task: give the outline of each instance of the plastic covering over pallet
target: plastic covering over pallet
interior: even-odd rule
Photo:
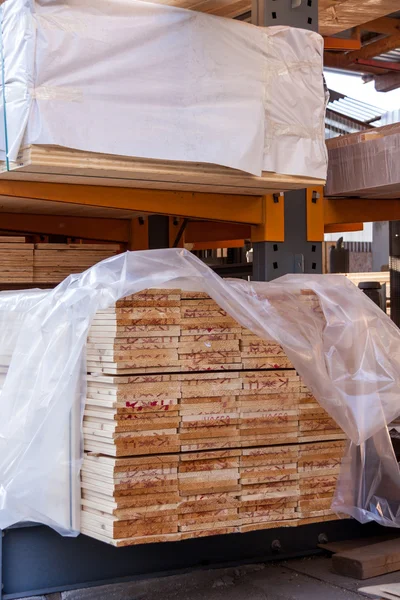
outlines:
[[[399,415],[400,371],[400,332],[385,314],[344,277],[297,275],[287,276],[272,283],[252,283],[222,280],[205,265],[187,251],[172,249],[122,254],[103,261],[82,274],[71,276],[50,292],[0,293],[0,352],[2,359],[2,386],[0,408],[0,529],[21,521],[33,521],[47,524],[65,535],[75,535],[79,530],[79,472],[81,464],[80,441],[81,415],[85,397],[85,345],[91,322],[97,310],[109,307],[120,298],[153,287],[169,287],[206,292],[233,318],[260,337],[274,339],[281,345],[309,388],[351,440],[343,465],[335,502],[336,509],[354,516],[362,521],[374,520],[386,525],[400,526],[400,479],[398,467],[386,426]],[[298,303],[298,295],[303,289],[312,290],[318,297],[326,322],[305,303]]]
[[[4,115],[0,147],[8,169],[21,165],[20,150],[30,145],[55,146],[105,154],[177,161],[212,163],[259,175],[264,171],[326,179],[327,159],[324,138],[325,94],[323,80],[323,40],[317,33],[286,27],[259,28],[249,24],[168,6],[130,0],[85,0],[69,2],[38,0],[8,0],[1,6],[3,27],[2,44],[4,89],[0,101]]]

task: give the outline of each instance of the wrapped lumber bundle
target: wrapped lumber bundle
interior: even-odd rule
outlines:
[[[68,279],[51,290],[0,294],[1,344],[0,463],[0,529],[5,529],[17,522],[37,520],[68,536],[79,534],[81,511],[86,532],[116,545],[211,534],[219,529],[233,532],[241,529],[300,524],[310,519],[335,518],[328,510],[344,439],[332,439],[333,426],[314,404],[313,395],[343,429],[349,439],[332,507],[363,522],[374,520],[385,525],[399,525],[399,473],[387,426],[398,418],[399,376],[399,331],[386,315],[345,277],[290,276],[269,284],[222,280],[185,249],[122,254],[91,268],[86,274]],[[178,357],[181,340],[181,306],[167,306],[176,301],[147,294],[148,308],[179,308],[180,323],[173,325],[129,324],[130,332],[121,330],[116,317],[113,326],[98,323],[89,330],[96,311],[121,307],[137,311],[133,294],[150,287],[169,287],[207,290],[224,311],[240,323],[239,353],[243,352],[244,326],[265,340],[274,338],[296,368],[245,368],[231,369],[167,371],[167,366],[150,367],[151,371],[118,373],[120,361],[129,361],[129,369],[146,369],[136,364],[137,355],[130,355],[137,345],[157,343],[168,350],[169,338]],[[86,386],[82,380],[88,334],[92,361]],[[118,372],[102,373],[101,355],[108,356]],[[84,484],[81,508],[81,447],[85,447]],[[85,404],[83,445],[81,438],[81,407]],[[297,421],[297,430],[275,431],[275,426],[289,427]],[[225,447],[195,445],[220,440]],[[318,427],[303,426],[303,414]],[[247,418],[256,433],[244,432]],[[122,356],[121,338],[126,342],[128,356]],[[157,511],[169,510],[162,524]],[[184,451],[181,446],[193,443],[195,449]],[[195,524],[200,517],[204,530]],[[159,479],[167,491],[160,492]]]
[[[170,6],[134,1],[125,4],[123,9],[111,2],[85,0],[75,3],[14,0],[2,5],[4,69],[4,93],[0,95],[3,129],[0,133],[0,148],[6,177],[96,185],[104,182],[108,185],[255,194],[323,185],[326,177],[327,161],[324,138],[325,91],[323,81],[323,39],[314,32],[288,27],[265,28]],[[82,56],[90,56],[93,68],[89,79]],[[69,52],[59,53],[59,47],[69,48]],[[162,114],[159,109],[160,95],[163,99]],[[15,50],[15,38],[22,41]],[[300,100],[293,104],[294,93]]]
[[[34,245],[33,258],[33,282],[44,283],[59,283],[71,274],[81,273],[95,264],[120,252],[120,245],[116,244],[63,244],[39,243]]]
[[[329,160],[328,178],[325,193],[329,196],[353,196],[365,198],[398,198],[400,190],[400,124],[395,124],[334,138],[327,141]]]
[[[33,265],[34,245],[26,242],[25,237],[11,236],[0,236],[0,283],[7,283],[21,282],[31,283],[33,280]]]
[[[87,346],[87,395],[83,427],[86,456],[82,473],[82,520],[85,533],[116,545],[125,545],[178,540],[284,526],[295,526],[304,520],[333,517],[330,507],[343,445],[344,435],[307,389],[279,344],[262,340],[242,327],[205,294],[174,289],[153,289],[124,298],[108,309],[99,311],[92,323]],[[315,296],[306,292],[298,294],[298,301],[310,305],[316,319],[324,318]]]

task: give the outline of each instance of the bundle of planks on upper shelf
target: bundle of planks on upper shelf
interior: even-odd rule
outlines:
[[[40,284],[59,283],[72,273],[81,273],[95,264],[120,252],[120,244],[78,244],[26,243],[26,238],[22,236],[0,236],[0,283],[19,283],[24,284],[36,283]]]
[[[27,282],[29,283],[33,281],[33,266],[34,244],[26,243],[25,237],[21,236],[0,236],[0,283],[20,283]]]
[[[193,192],[205,192],[225,194],[264,195],[305,188],[311,186],[323,186],[326,180],[322,178],[263,171],[259,177],[239,170],[215,164],[207,163],[149,159],[81,151],[70,148],[46,145],[29,145],[21,151],[16,161],[9,163],[11,171],[2,171],[1,178],[5,179],[95,185],[101,185],[130,188],[166,190],[177,190]]]
[[[121,251],[119,244],[63,244],[39,243],[34,245],[33,260],[33,282],[52,283],[57,283],[62,281],[72,273],[80,273],[103,260],[117,254]]]
[[[82,533],[118,546],[183,539],[315,522],[336,518],[330,507],[345,442],[344,434],[308,391],[279,344],[258,338],[239,324],[203,293],[153,289],[119,300],[112,308],[97,312],[87,342],[87,396],[83,426],[85,457],[82,472]],[[316,297],[305,293],[298,300],[310,302],[317,316],[319,307]]]
[[[71,184],[71,196],[77,184],[87,186],[86,191],[78,190],[76,201],[85,204],[84,195],[105,201],[110,194],[115,207],[132,209],[132,202],[145,207],[138,212],[148,212],[153,193],[130,193],[128,188],[231,194],[261,195],[325,184],[327,161],[324,139],[325,92],[323,80],[322,39],[310,31],[292,27],[266,28],[161,4],[128,2],[124,6],[123,25],[118,3],[87,0],[55,6],[33,0],[23,7],[23,16],[14,23],[12,6],[4,2],[2,8],[5,34],[3,39],[4,77],[9,84],[9,96],[19,100],[7,102],[0,128],[7,143],[0,150],[0,178],[20,181]],[[90,36],[77,36],[65,23],[80,22],[80,28],[91,32]],[[87,56],[96,68],[88,79],[82,56]],[[14,39],[28,39],[33,43],[15,46]],[[75,85],[65,85],[70,72],[75,74]],[[102,127],[89,126],[95,113]],[[93,186],[122,188],[111,193]],[[21,87],[35,90],[34,95],[20,93]],[[302,103],[292,102],[295,94],[302,98]],[[34,30],[28,26],[33,17],[36,21]],[[190,195],[184,201],[197,203]],[[185,78],[178,77],[183,65]],[[69,48],[66,56],[59,48]],[[159,100],[162,96],[163,107],[160,112]],[[51,21],[51,34],[46,23]]]

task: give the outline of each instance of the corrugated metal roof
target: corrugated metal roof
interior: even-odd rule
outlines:
[[[380,120],[385,113],[384,110],[361,101],[346,96],[333,90],[329,90],[330,98],[327,108],[325,123],[325,135],[327,139],[338,136],[365,130],[381,124]]]
[[[342,116],[345,116],[361,124],[372,124],[380,119],[385,112],[385,110],[379,108],[361,101],[346,96],[333,90],[329,90],[330,98],[327,108]]]
[[[396,49],[395,49],[388,52],[374,57],[374,60],[379,61],[392,62],[396,63],[400,63],[400,48]]]

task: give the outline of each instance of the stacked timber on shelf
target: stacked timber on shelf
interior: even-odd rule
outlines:
[[[33,267],[34,245],[25,242],[25,237],[13,236],[0,236],[0,283],[6,283],[33,282]]]
[[[330,196],[357,197],[383,199],[398,198],[400,193],[400,123],[395,124],[326,140],[329,158],[328,165],[328,174],[325,195]]]
[[[325,180],[312,177],[279,174],[265,171],[259,176],[215,164],[158,160],[94,153],[53,146],[31,145],[21,151],[17,161],[10,163],[10,171],[1,173],[2,178],[22,180],[31,180],[33,175],[35,181],[72,183],[94,185],[109,185],[113,186],[163,190],[174,190],[254,195],[261,195],[306,188],[310,186],[324,186]]]
[[[36,244],[26,243],[25,237],[11,236],[0,236],[0,283],[14,283],[29,284],[33,283],[54,284],[59,283],[71,274],[77,274],[86,270],[95,264],[120,252],[120,244],[60,244],[42,243]]]
[[[112,308],[97,313],[89,334],[87,348],[88,379],[84,424],[85,456],[82,473],[82,533],[118,546],[176,540],[286,526],[337,518],[329,509],[345,442],[343,433],[309,393],[279,344],[262,340],[241,326],[204,294],[174,290],[147,290],[117,302]],[[299,296],[299,302],[309,302],[317,313],[319,306],[315,297],[306,293]]]
[[[116,244],[62,244],[40,243],[35,245],[33,255],[33,282],[52,283],[58,283],[67,277],[72,273],[80,273],[97,263],[107,258],[120,252],[120,246]]]

